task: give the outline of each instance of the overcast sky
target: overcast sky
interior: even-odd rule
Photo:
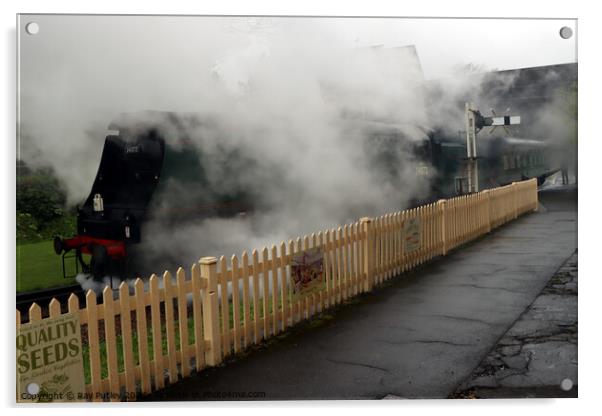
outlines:
[[[370,18],[255,18],[113,16],[27,16],[22,17],[20,34],[24,35],[23,28],[30,20],[40,23],[40,32],[34,36],[22,36],[21,48],[27,63],[43,63],[46,71],[58,70],[65,64],[64,60],[90,60],[90,54],[103,53],[105,58],[112,59],[138,49],[148,50],[149,42],[155,46],[157,55],[161,59],[164,47],[171,49],[168,55],[189,54],[196,49],[202,55],[212,45],[226,49],[237,33],[252,36],[256,35],[269,42],[270,37],[278,35],[294,22],[300,36],[310,36],[318,28],[329,31],[342,45],[357,46],[383,45],[387,47],[415,45],[427,78],[436,78],[453,74],[453,69],[459,65],[471,63],[490,69],[506,69],[572,62],[576,61],[576,35],[566,41],[559,36],[559,27],[568,26],[575,30],[575,20],[444,19]],[[35,70],[28,66],[24,66],[21,71]]]
[[[381,19],[350,20],[341,22],[342,29],[350,36],[354,36],[360,45],[381,44],[388,46],[415,44],[426,78],[435,78],[452,75],[454,67],[471,63],[490,69],[507,69],[563,63],[576,62],[576,35],[566,41],[559,36],[559,29],[563,26],[568,26],[575,31],[575,20],[526,20],[486,19],[392,19]]]

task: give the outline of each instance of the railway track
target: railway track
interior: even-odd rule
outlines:
[[[28,313],[29,309],[34,302],[38,304],[42,309],[42,316],[47,316],[49,303],[54,298],[61,302],[61,307],[66,308],[68,298],[72,293],[79,297],[80,307],[83,303],[85,293],[79,284],[75,284],[73,285],[65,286],[41,290],[17,293],[16,298],[16,307],[21,314],[21,320],[26,322],[28,319]]]

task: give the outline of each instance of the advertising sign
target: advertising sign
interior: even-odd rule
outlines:
[[[293,299],[296,300],[300,298],[323,289],[325,284],[324,280],[323,249],[319,247],[306,250],[302,252],[294,254],[291,260],[291,268],[292,290]]]
[[[16,346],[17,402],[62,402],[85,401],[85,387],[81,338],[81,331],[78,314],[64,314],[59,316],[26,324],[17,329]]]
[[[419,249],[421,245],[421,223],[419,218],[412,218],[406,220],[403,225],[403,233],[404,253],[407,254],[411,253]]]

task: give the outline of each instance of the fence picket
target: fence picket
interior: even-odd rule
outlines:
[[[154,366],[152,367],[153,371],[154,383],[155,389],[160,389],[164,387],[163,360],[161,323],[160,300],[159,278],[154,274],[150,278],[149,282],[150,290],[151,314],[151,322],[153,354]]]
[[[310,307],[309,308],[309,316],[312,316],[317,313],[318,295],[316,292],[313,292],[309,294],[308,298]],[[313,248],[317,247],[317,237],[315,233],[312,233],[310,238],[311,242],[311,247]]]
[[[88,316],[88,332],[89,354],[92,396],[94,401],[99,401],[101,396],[101,370],[100,359],[98,326],[99,318],[97,312],[96,295],[92,290],[88,290],[86,297],[86,308]],[[30,309],[30,319],[32,319],[32,312]]]
[[[326,293],[324,286],[322,286],[317,295],[318,299],[319,310],[320,312],[324,311],[325,307]],[[323,254],[324,254],[324,239],[323,232],[319,231],[317,235],[317,241],[318,245],[321,249]],[[323,267],[325,267],[325,265],[323,262]],[[325,279],[325,275],[324,274],[323,279]],[[323,260],[324,262],[324,257]]]
[[[401,250],[402,254],[403,273],[407,272],[410,268],[410,257],[407,252],[407,246],[406,237],[404,231],[404,227],[405,227],[409,217],[409,213],[407,209],[402,212],[402,222],[401,224],[402,228],[401,232],[402,236],[401,242],[402,242]]]
[[[342,233],[340,236],[342,246],[341,253],[343,269],[342,272],[342,277],[344,288],[342,293],[342,297],[346,300],[349,296],[350,284],[349,280],[348,261],[349,259],[347,233],[348,231],[348,226],[349,225],[345,224],[342,229]],[[341,228],[338,229],[341,230]]]
[[[392,216],[392,243],[393,247],[392,264],[392,274],[395,276],[399,274],[399,257],[400,253],[399,238],[399,212],[395,212]]]
[[[220,289],[221,329],[222,354],[227,357],[231,353],[230,330],[230,311],[228,295],[228,269],[225,256],[221,256],[219,260],[220,266],[219,283]],[[232,286],[232,292],[234,289]]]
[[[408,271],[412,269],[411,260],[411,252],[410,254],[407,248],[407,241],[405,241],[406,236],[405,234],[403,235],[404,241],[404,271]],[[411,212],[410,210],[406,210],[405,212],[404,210],[404,228],[406,224],[407,224],[411,217]]]
[[[239,277],[239,273],[238,258],[234,254],[231,258],[232,272],[232,294],[233,316],[233,325],[234,347],[234,353],[238,353],[241,348],[241,334],[240,317],[241,305],[240,298]]]
[[[374,247],[373,256],[373,280],[372,284],[376,286],[379,282],[380,266],[380,217],[375,217],[372,225],[373,229],[373,243]]]
[[[356,220],[355,227],[355,263],[356,285],[356,294],[362,293],[363,280],[362,277],[363,270],[362,265],[362,253],[361,248],[364,242],[361,236],[362,230],[360,222]]]
[[[30,307],[28,312],[29,318],[29,322],[33,322],[38,321],[42,319],[41,310],[40,306],[36,303],[33,303]]]
[[[386,215],[381,215],[379,218],[379,226],[380,228],[379,232],[380,238],[379,237],[380,245],[380,264],[379,283],[383,283],[386,279],[387,270],[386,269],[386,264],[387,258],[386,260],[387,250],[387,244],[386,237],[387,239],[386,230]]]
[[[389,280],[392,276],[392,262],[391,258],[393,254],[392,241],[392,218],[391,214],[384,214],[384,221],[385,236],[384,249],[385,267],[384,281]]]
[[[251,327],[250,308],[251,300],[249,288],[249,277],[250,279],[248,254],[245,250],[242,255],[242,268],[243,290],[243,305],[244,313],[243,311],[244,334],[244,347],[248,347],[252,344],[251,333],[252,329]]]
[[[119,287],[120,329],[121,327],[122,350],[124,365],[124,371],[126,398],[128,401],[132,399],[136,391],[136,382],[134,366],[133,354],[130,305],[129,287],[126,282],[122,282]]]
[[[422,257],[422,263],[426,262],[429,258],[430,240],[430,205],[422,206],[423,210],[422,214],[424,223],[423,225],[424,235],[421,243]]]
[[[186,288],[186,278],[184,268],[178,267],[176,274],[176,289],[178,317],[178,331],[180,343],[180,348],[179,348],[181,359],[180,365],[182,378],[187,378],[190,374],[189,342],[188,323],[188,312]]]
[[[358,267],[357,271],[358,275],[358,293],[363,293],[365,290],[367,276],[365,272],[366,269],[364,263],[364,253],[365,247],[368,244],[364,224],[361,219],[358,223],[358,240],[357,244],[358,254]]]
[[[336,299],[336,303],[340,304],[343,299],[344,281],[343,271],[342,266],[342,228],[338,227],[336,231],[335,237],[336,243],[336,251],[335,249],[336,257],[336,280],[337,284]]]
[[[261,265],[262,281],[263,285],[262,290],[263,320],[263,334],[262,339],[266,339],[270,334],[270,318],[269,303],[270,299],[269,294],[269,279],[268,256],[268,250],[265,246],[262,251],[262,261]]]
[[[364,217],[361,220],[362,228],[365,235],[365,244],[363,244],[363,261],[364,267],[363,272],[365,275],[365,284],[363,290],[364,292],[372,290],[374,282],[374,243],[374,222],[372,218]]]
[[[376,219],[377,246],[376,254],[377,260],[377,266],[376,283],[379,284],[382,282],[382,277],[384,269],[383,246],[383,237],[384,239],[383,230],[383,217],[381,216]]]
[[[392,278],[396,276],[395,269],[396,244],[395,233],[395,213],[391,213],[389,216],[389,273],[389,277]]]
[[[253,265],[253,307],[254,329],[254,340],[256,344],[262,339],[260,331],[260,312],[259,289],[259,265],[258,254],[257,250],[253,250],[252,255]]]
[[[290,281],[291,287],[291,292],[290,290],[291,295],[290,304],[290,325],[294,325],[297,321],[296,317],[298,316],[298,298],[294,294],[293,290],[294,286],[292,271],[292,262],[291,260],[289,269],[290,269],[291,283]],[[297,252],[295,248],[295,243],[293,240],[289,240],[289,255],[292,260],[295,253]]]
[[[378,218],[379,222],[379,229],[380,263],[380,269],[381,271],[379,279],[381,283],[385,281],[388,272],[387,267],[388,242],[387,241],[387,215],[383,214]]]
[[[302,301],[303,317],[302,319],[309,319],[311,310],[311,303],[310,296],[306,295],[304,295]],[[310,242],[309,238],[306,234],[303,239],[303,251],[310,249]]]
[[[416,250],[416,260],[417,266],[423,263],[424,257],[424,250],[426,227],[426,223],[424,215],[424,207],[416,207],[416,216],[419,222],[420,236],[420,242],[418,247]]]
[[[389,228],[390,226],[389,235],[389,247],[390,251],[389,260],[390,278],[397,276],[395,271],[396,267],[395,261],[396,255],[396,232],[395,234],[396,229],[395,224],[396,214],[392,212],[389,216]]]
[[[436,244],[435,243],[435,224],[436,217],[435,204],[430,204],[429,209],[429,245],[428,256],[429,260],[433,258]]]
[[[295,314],[295,324],[303,319],[304,301],[300,296],[297,296],[295,302],[296,313]],[[302,247],[302,241],[300,237],[298,237],[296,243],[295,254],[302,252],[303,248]]]
[[[330,230],[326,230],[324,233],[324,258],[325,280],[325,306],[329,308],[332,304],[331,300],[332,294],[332,264],[330,258],[331,243]]]
[[[272,267],[271,271],[272,293],[272,333],[277,334],[280,329],[280,318],[281,314],[279,306],[279,299],[280,291],[278,281],[278,264],[277,249],[275,245],[272,245],[271,250],[271,255]]]
[[[49,304],[49,316],[52,317],[56,317],[60,315],[61,313],[61,307],[60,303],[56,298],[52,298],[52,299]]]
[[[79,302],[79,298],[74,294],[73,293],[69,296],[68,301],[68,312],[74,314],[79,314],[80,312]]]
[[[202,308],[200,268],[196,263],[191,267],[192,296],[193,314],[194,342],[195,360],[195,367],[197,372],[202,370],[205,366],[205,340],[203,334],[203,321],[204,323]]]
[[[283,242],[281,242],[280,247],[281,258],[280,259],[281,281],[281,292],[280,297],[281,295],[282,312],[282,331],[286,330],[288,323],[289,310],[288,297],[287,270],[287,261],[286,244]]]
[[[164,295],[165,327],[165,334],[167,342],[168,372],[169,382],[173,383],[178,380],[177,363],[177,357],[175,337],[175,320],[173,303],[174,305],[174,288],[172,282],[172,277],[170,272],[166,271],[163,276]]]
[[[151,392],[151,375],[147,337],[147,319],[144,287],[144,283],[139,277],[135,282],[136,323],[137,327],[138,343],[138,352],[141,377],[141,388],[142,394],[147,394]]]
[[[417,267],[420,263],[420,254],[421,252],[420,247],[421,249],[420,244],[413,252],[413,268]],[[419,221],[419,225],[421,234],[420,239],[422,239],[423,238],[422,231],[423,222],[421,221],[419,208],[414,208],[413,211],[413,218],[417,219]]]
[[[429,231],[428,237],[429,239],[427,253],[427,257],[429,260],[433,258],[433,249],[435,245],[435,204],[429,204],[428,211],[428,215],[429,221],[428,219]]]
[[[110,286],[106,286],[103,291],[104,328],[105,336],[105,341],[107,353],[107,364],[109,387],[109,397],[111,401],[119,401],[119,396],[120,390],[118,369],[115,327],[115,321],[113,291]]]

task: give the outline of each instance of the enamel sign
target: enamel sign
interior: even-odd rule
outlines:
[[[407,254],[411,253],[419,249],[421,245],[421,224],[419,218],[412,218],[405,221],[403,227],[403,233],[404,253]]]
[[[57,317],[42,320],[26,324],[17,329],[16,346],[17,402],[68,402],[85,400],[85,389],[81,335],[81,330],[78,315],[74,314],[64,314]]]
[[[322,249],[318,247],[306,250],[302,252],[294,254],[291,260],[291,268],[292,290],[293,299],[297,299],[319,291],[324,287],[324,277],[323,254]]]

